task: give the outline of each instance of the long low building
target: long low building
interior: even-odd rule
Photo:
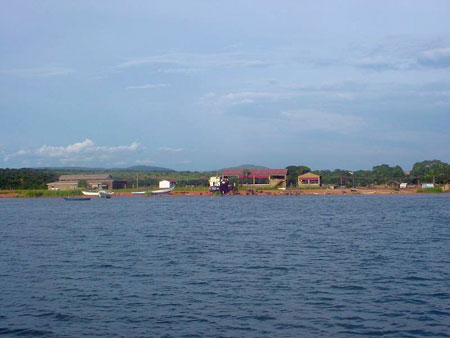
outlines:
[[[235,178],[242,181],[245,180],[247,184],[260,185],[268,185],[274,187],[276,186],[281,187],[286,187],[286,183],[288,171],[285,169],[227,169],[222,171],[222,177],[228,179]]]
[[[73,182],[65,181],[67,182],[62,182],[56,181],[58,182],[52,182],[47,184],[48,188],[48,190],[74,190],[78,188],[78,183],[77,181]]]
[[[92,190],[100,190],[105,189],[105,190],[126,188],[126,181],[114,181],[111,175],[107,174],[75,174],[73,175],[62,175],[59,177],[59,181],[47,184],[49,190],[73,190],[78,188],[81,186],[86,186],[87,189]]]

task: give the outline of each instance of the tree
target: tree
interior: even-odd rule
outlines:
[[[287,166],[286,169],[288,170],[287,181],[287,186],[296,186],[297,182],[298,176],[311,171],[310,167],[304,166]]]
[[[426,181],[431,182],[434,180],[437,183],[447,183],[449,179],[450,175],[450,164],[446,163],[439,160],[429,160],[415,163],[411,172],[410,176],[417,179],[422,182]]]

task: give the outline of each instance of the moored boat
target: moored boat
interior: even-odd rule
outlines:
[[[67,196],[69,197],[65,197],[64,200],[69,201],[87,201],[91,199],[90,197],[78,196]]]
[[[172,187],[167,189],[163,189],[151,191],[151,194],[154,195],[159,195],[168,194],[175,189],[175,186]]]
[[[86,196],[99,196],[99,192],[97,191],[82,191],[82,194]]]
[[[99,191],[98,196],[101,198],[109,199],[111,198],[111,194],[105,191]]]
[[[95,196],[104,197],[101,195],[110,196],[114,194],[114,192],[113,192],[102,190],[99,191],[82,191],[82,194],[86,196]]]

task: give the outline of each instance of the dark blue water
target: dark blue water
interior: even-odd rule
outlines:
[[[314,196],[131,198],[96,199],[86,202],[66,202],[62,199],[0,199],[0,333],[12,336],[79,337],[185,337],[200,336],[223,337],[374,336],[399,337],[450,336],[450,195],[429,196]]]

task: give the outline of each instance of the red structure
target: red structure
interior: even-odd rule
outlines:
[[[285,186],[286,182],[287,174],[287,169],[227,169],[222,172],[222,177],[228,179],[232,178],[236,178],[240,180],[246,180],[246,184],[262,184],[278,186],[278,185]]]

